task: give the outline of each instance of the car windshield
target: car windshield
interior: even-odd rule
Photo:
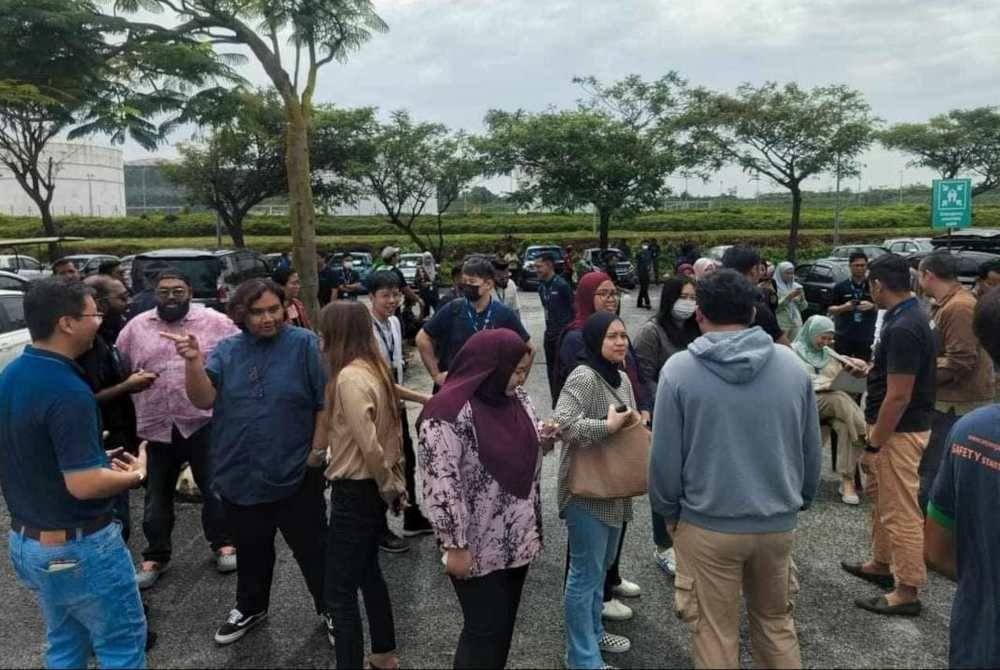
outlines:
[[[133,260],[132,269],[132,274],[135,290],[143,290],[148,288],[159,272],[168,269],[176,270],[188,277],[192,283],[193,292],[196,297],[211,297],[216,294],[218,278],[220,273],[221,263],[218,258],[206,256],[193,258],[148,258],[138,257]]]
[[[552,253],[557,259],[561,259],[563,256],[562,250],[557,247],[546,247],[542,248],[536,248],[528,249],[525,254],[525,260],[532,260],[537,258],[544,253]]]
[[[400,259],[399,267],[403,268],[407,268],[416,267],[420,263],[421,257],[407,257],[405,256]]]

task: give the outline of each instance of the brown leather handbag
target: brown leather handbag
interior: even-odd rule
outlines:
[[[585,447],[574,447],[570,459],[568,482],[570,492],[575,496],[602,499],[635,497],[646,494],[648,490],[648,473],[651,445],[651,433],[635,415],[631,420],[602,442]],[[615,391],[605,383],[608,389],[623,404]]]

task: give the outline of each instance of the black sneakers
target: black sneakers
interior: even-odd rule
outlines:
[[[409,546],[405,540],[390,531],[386,530],[381,535],[379,539],[379,545],[382,551],[390,553],[404,553],[409,550]]]
[[[403,537],[413,537],[428,534],[432,534],[434,531],[430,523],[423,515],[418,508],[413,507],[408,509],[404,512]]]
[[[266,611],[251,615],[244,615],[237,609],[232,609],[227,620],[217,631],[214,638],[216,643],[223,645],[230,644],[240,639],[252,628],[266,619],[267,615]]]

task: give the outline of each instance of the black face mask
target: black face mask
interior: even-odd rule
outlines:
[[[188,314],[190,306],[190,300],[186,300],[182,302],[162,304],[157,306],[157,313],[160,319],[170,323],[175,322],[183,318]]]
[[[473,303],[477,302],[480,297],[480,287],[476,285],[466,284],[460,284],[459,289],[463,297]]]

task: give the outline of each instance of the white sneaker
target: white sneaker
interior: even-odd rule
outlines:
[[[605,632],[599,642],[599,648],[602,652],[611,653],[624,653],[629,651],[631,647],[630,641],[627,637],[611,634]]]
[[[663,571],[671,576],[676,576],[676,557],[674,547],[663,550],[654,549],[654,559],[658,567]]]
[[[622,578],[621,583],[612,589],[614,594],[620,597],[633,598],[641,596],[641,588],[636,584],[626,579]]]
[[[623,621],[631,619],[634,615],[633,610],[619,601],[620,600],[614,598],[609,601],[603,603],[602,612],[602,618],[611,621]]]

